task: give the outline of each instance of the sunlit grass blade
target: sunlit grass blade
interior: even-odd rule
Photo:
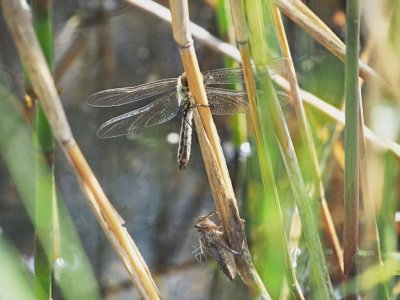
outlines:
[[[27,271],[24,267],[16,249],[9,245],[3,235],[0,235],[0,262],[1,266],[0,273],[0,299],[21,299],[30,300],[37,299],[34,295],[33,287],[33,283]]]
[[[263,20],[263,7],[260,1],[252,2],[246,6],[248,15],[250,36],[253,58],[256,66],[261,88],[265,97],[259,101],[261,123],[267,128],[273,128],[273,132],[266,133],[277,137],[292,189],[295,201],[298,208],[303,228],[303,234],[312,265],[312,278],[317,287],[317,292],[320,298],[328,299],[333,297],[333,292],[328,273],[315,219],[315,218],[302,176],[295,152],[293,146],[271,79],[266,71],[267,63],[269,58],[266,49],[264,30],[265,24]]]

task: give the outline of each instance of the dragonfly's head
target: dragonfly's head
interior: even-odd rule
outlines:
[[[186,88],[188,87],[188,82],[187,77],[185,71],[180,77],[181,85]]]
[[[194,228],[195,228],[200,232],[205,232],[213,230],[217,230],[218,226],[209,218],[215,213],[212,212],[204,216],[199,216],[201,217],[197,218],[195,225],[194,223]]]

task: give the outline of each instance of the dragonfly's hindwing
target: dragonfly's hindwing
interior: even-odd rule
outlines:
[[[113,118],[101,125],[97,133],[98,136],[102,138],[108,138],[130,134],[138,131],[144,128],[167,122],[176,116],[179,112],[179,108],[176,99],[176,92],[175,90],[143,107]]]

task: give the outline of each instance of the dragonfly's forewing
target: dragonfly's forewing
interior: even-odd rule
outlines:
[[[289,96],[284,92],[280,91],[276,91],[276,94],[278,99],[281,106],[283,106],[287,105],[290,101]]]
[[[225,115],[230,114],[243,113],[248,110],[248,105],[246,102],[247,96],[245,91],[237,91],[225,89],[208,87],[206,88],[207,96],[208,100],[212,114],[219,115]]]
[[[276,91],[276,94],[279,102],[281,106],[284,106],[291,102],[290,101],[289,97],[285,92],[281,91]],[[261,98],[260,100],[264,101],[264,95],[262,90],[257,90],[257,95],[258,93],[259,98]],[[268,102],[268,99],[267,100]]]
[[[113,118],[103,124],[98,130],[97,135],[102,138],[108,138],[130,134],[145,128],[169,121],[179,113],[179,108],[177,100],[176,91],[173,91],[149,104],[143,107]]]
[[[203,73],[203,80],[206,85],[211,84],[227,84],[244,83],[244,76],[242,68],[225,68],[223,69],[219,69],[207,71]],[[268,61],[267,65],[268,71],[271,76],[282,73],[284,73],[287,68],[288,63],[286,58],[279,58],[277,59],[273,59]],[[252,69],[255,74],[255,67],[253,64]]]
[[[101,91],[92,95],[87,99],[87,103],[92,106],[105,107],[118,106],[145,99],[152,96],[162,93],[174,90],[176,89],[177,77],[172,79],[165,79],[153,82],[147,83],[132,87],[118,88]]]

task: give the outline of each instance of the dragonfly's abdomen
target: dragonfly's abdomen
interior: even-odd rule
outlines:
[[[188,109],[186,113],[183,115],[182,120],[182,124],[181,128],[179,145],[178,154],[178,161],[179,169],[185,169],[189,161],[191,149],[192,137],[193,127],[192,129],[193,117],[193,113],[192,109]]]

